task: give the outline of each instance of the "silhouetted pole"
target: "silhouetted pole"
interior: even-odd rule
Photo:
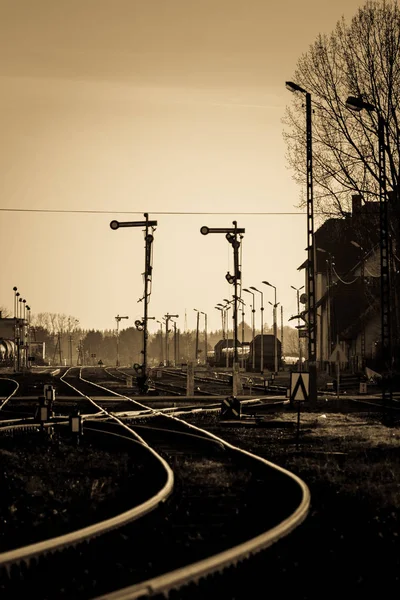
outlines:
[[[286,87],[293,92],[300,92],[306,96],[306,166],[307,188],[307,250],[308,254],[307,265],[307,283],[308,319],[308,359],[309,381],[309,398],[310,404],[315,404],[317,399],[317,380],[316,357],[316,313],[315,290],[315,252],[313,206],[313,174],[312,151],[312,117],[311,94],[297,84],[290,82],[286,82]]]
[[[122,227],[144,227],[145,237],[145,261],[144,284],[144,294],[143,298],[144,304],[144,314],[143,321],[136,320],[135,324],[138,330],[143,332],[143,364],[138,366],[138,376],[140,373],[140,382],[139,387],[142,391],[146,389],[147,370],[147,353],[148,331],[148,307],[150,294],[149,287],[152,281],[152,244],[154,240],[153,235],[148,231],[151,226],[153,233],[158,221],[149,221],[148,217],[148,213],[144,213],[145,221],[125,222],[119,222],[115,220],[110,222],[111,229],[116,230]]]
[[[196,334],[195,353],[195,362],[197,365],[198,360],[198,356],[199,336],[199,323],[200,311],[197,310],[197,309],[193,309],[195,310],[197,314],[196,325]]]

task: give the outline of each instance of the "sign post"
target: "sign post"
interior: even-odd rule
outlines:
[[[310,372],[291,372],[290,391],[290,400],[297,403],[297,421],[296,444],[296,451],[299,447],[300,425],[300,411],[301,403],[309,400],[309,396]]]

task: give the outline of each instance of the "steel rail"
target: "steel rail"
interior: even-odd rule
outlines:
[[[138,440],[110,432],[99,431],[97,432],[104,435],[113,435],[139,444],[156,457],[166,472],[167,479],[165,485],[152,497],[139,505],[118,515],[72,532],[43,541],[0,553],[0,567],[9,567],[13,564],[24,562],[43,554],[61,549],[98,536],[133,521],[137,520],[157,508],[160,504],[164,503],[173,491],[174,483],[174,475],[167,462],[160,456],[137,435]],[[38,424],[24,424],[0,428],[0,432],[38,428]],[[50,423],[45,427],[54,427],[54,424]]]
[[[96,598],[95,600],[132,600],[141,597],[165,593],[172,589],[177,589],[188,583],[199,579],[245,559],[270,546],[287,535],[302,523],[307,516],[310,504],[310,492],[308,486],[299,477],[287,470],[259,456],[234,446],[225,440],[205,430],[171,415],[163,414],[168,418],[185,424],[196,432],[219,442],[231,450],[255,460],[271,469],[279,472],[293,480],[300,488],[302,496],[301,501],[296,510],[278,525],[267,531],[249,540],[208,558],[145,581]]]
[[[265,465],[286,475],[298,484],[302,492],[302,499],[299,505],[293,513],[278,525],[267,531],[249,540],[208,558],[164,574],[114,592],[97,597],[92,600],[133,600],[139,598],[149,597],[159,594],[166,594],[173,589],[178,589],[189,583],[216,572],[247,558],[272,545],[299,526],[307,516],[310,504],[310,494],[308,486],[297,476],[283,468],[263,458],[234,446],[219,437],[204,430],[200,430],[207,434],[212,438],[219,441],[231,450],[236,451],[260,462]],[[200,429],[192,425],[187,424],[196,429]]]
[[[17,381],[10,378],[2,377],[1,379],[5,380],[10,381],[16,384],[16,387],[14,391],[7,397],[4,400],[0,405],[0,410],[4,407],[7,402],[14,396],[19,388],[20,387],[18,382]]]
[[[119,436],[141,444],[147,450],[159,461],[166,474],[166,482],[162,489],[150,499],[132,509],[111,518],[99,522],[95,524],[55,538],[11,550],[0,554],[0,566],[9,566],[14,563],[25,561],[42,554],[75,544],[86,539],[98,536],[127,523],[138,519],[155,509],[169,497],[174,487],[174,474],[168,463],[135,432],[118,418],[97,406],[95,402],[69,383],[63,381],[82,396],[86,398],[130,433],[135,439]],[[38,423],[0,427],[0,432],[17,430],[37,429]],[[54,427],[54,423],[47,423],[45,427]],[[68,369],[64,375],[68,373]],[[119,435],[114,433],[111,435]]]

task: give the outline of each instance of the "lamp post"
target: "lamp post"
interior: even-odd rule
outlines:
[[[117,329],[116,330],[117,353],[116,363],[116,367],[118,367],[120,366],[119,357],[119,324],[122,319],[126,319],[130,318],[127,316],[120,316],[118,315],[115,317]]]
[[[226,332],[226,367],[228,370],[229,366],[229,330],[227,314],[228,310],[230,310],[231,306],[229,305],[223,305],[222,307]]]
[[[204,354],[205,365],[207,365],[207,346],[208,348],[207,341],[207,315],[205,312],[201,311],[201,314],[203,314],[205,319],[205,328],[204,332],[205,338],[204,344],[205,348],[205,356]]]
[[[224,315],[224,311],[222,307],[220,306],[215,306],[215,309],[219,310],[221,312],[221,316],[222,334],[222,339],[225,339],[225,332]]]
[[[23,301],[22,297],[19,297],[18,301],[20,306],[19,307],[19,321],[18,346],[18,358],[17,356],[18,364],[18,371],[20,370],[21,366],[21,339],[23,330],[21,320],[22,322],[22,301]]]
[[[241,366],[244,371],[244,322],[245,312],[244,308],[246,305],[244,301],[240,298],[238,298],[238,300],[242,306],[242,313],[241,311],[242,317],[242,337],[241,342],[242,346],[241,353]]]
[[[302,371],[302,349],[300,333],[300,292],[303,288],[304,290],[304,285],[299,288],[294,287],[296,286],[290,285],[292,286],[290,287],[296,291],[297,299],[297,313],[298,317],[297,321],[298,335],[298,342],[299,362],[299,371]]]
[[[255,371],[255,293],[250,290],[251,289],[243,288],[243,291],[252,294],[253,298],[252,311],[252,331],[253,343],[252,362],[252,370]]]
[[[331,290],[333,283],[333,278],[334,256],[328,251],[320,247],[315,248],[317,251],[328,255],[328,258],[326,259],[327,271],[327,327],[328,349],[328,361],[331,354],[332,348],[332,337],[337,336],[338,333],[336,321],[332,325],[331,294]],[[322,340],[323,340],[322,331],[323,324],[322,323],[322,314],[321,316],[320,322],[321,324],[321,337],[320,335],[321,343],[321,364],[323,359]],[[332,334],[332,328],[334,333],[334,336]]]
[[[380,257],[381,279],[381,337],[383,366],[387,374],[387,380],[383,379],[382,392],[382,401],[384,414],[385,416],[387,406],[392,402],[392,384],[391,380],[392,366],[391,314],[390,289],[391,291],[390,278],[390,255],[388,221],[388,205],[386,183],[385,146],[385,128],[386,122],[380,110],[375,106],[363,100],[362,96],[358,97],[349,96],[346,101],[346,106],[351,110],[358,112],[364,109],[368,112],[376,112],[378,119],[378,151],[379,159],[378,163],[379,173],[380,230]]]
[[[286,84],[287,89],[292,92],[299,92],[305,95],[306,99],[306,165],[307,209],[307,250],[308,254],[307,267],[307,287],[308,309],[308,358],[309,380],[309,396],[310,404],[315,404],[317,399],[317,382],[316,359],[316,325],[315,276],[315,257],[314,234],[313,199],[313,181],[312,158],[312,117],[311,94],[297,84],[289,81]]]
[[[18,288],[15,286],[13,287],[14,295],[14,350],[13,355],[14,371],[18,370],[17,369],[17,362],[16,364],[17,354],[16,352],[17,344],[17,297],[19,294],[17,291]]]
[[[250,286],[250,289],[256,291],[261,294],[261,352],[260,369],[260,373],[263,374],[264,362],[263,341],[264,343],[263,335],[264,337],[264,315],[263,317],[264,311],[263,296],[263,292],[259,290],[253,286]]]
[[[274,288],[274,293],[273,316],[273,320],[274,342],[274,370],[276,375],[278,371],[278,363],[277,340],[277,317],[276,313],[277,307],[279,303],[277,303],[277,290],[275,286],[266,281],[261,282],[270,287]]]
[[[168,312],[164,317],[166,325],[165,335],[166,349],[166,365],[168,368],[169,364],[169,322],[171,318],[179,318],[179,315],[170,315]]]
[[[350,243],[354,246],[360,250],[360,266],[361,288],[362,298],[363,304],[365,297],[365,252],[363,247],[355,241],[351,240]],[[365,367],[365,326],[363,322],[361,322],[361,367],[362,371]]]
[[[31,314],[31,310],[30,306],[26,305],[27,315],[27,345],[26,343],[27,351],[27,366],[30,366],[29,363],[30,348],[31,340]]]
[[[199,327],[200,311],[196,310],[198,309],[192,309],[197,312],[196,327],[196,334],[195,353],[195,357],[196,365],[198,362],[198,356],[199,336]]]
[[[163,347],[163,336],[162,321],[156,320],[156,322],[160,324],[160,361],[162,364],[162,365],[164,364]]]

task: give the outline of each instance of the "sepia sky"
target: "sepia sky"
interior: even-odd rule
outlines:
[[[361,3],[351,0],[291,0],[275,3],[268,0],[0,0],[0,209],[0,229],[2,245],[0,304],[12,311],[15,284],[33,312],[59,312],[78,318],[83,328],[114,329],[116,314],[130,316],[120,327],[130,326],[142,316],[143,304],[136,301],[143,296],[144,244],[142,229],[110,230],[110,220],[143,220],[143,211],[159,223],[154,235],[153,285],[148,314],[160,320],[167,313],[179,314],[178,327],[196,327],[196,308],[208,314],[209,330],[221,327],[220,313],[213,307],[234,294],[224,275],[233,268],[232,249],[222,234],[201,236],[200,226],[231,227],[234,219],[244,228],[242,278],[244,287],[254,286],[264,292],[265,323],[272,324],[273,289],[260,283],[265,279],[277,287],[277,300],[284,306],[284,321],[297,312],[295,287],[304,285],[304,272],[296,269],[306,259],[307,228],[306,215],[261,215],[255,213],[296,212],[302,189],[293,182],[286,163],[281,120],[291,97],[284,84],[293,77],[297,60],[321,32],[329,33],[343,14],[349,20]],[[256,324],[259,328],[260,294],[256,294]],[[243,298],[249,305],[253,297],[243,292]],[[159,326],[150,320],[149,331]],[[252,321],[247,307],[246,322]]]

